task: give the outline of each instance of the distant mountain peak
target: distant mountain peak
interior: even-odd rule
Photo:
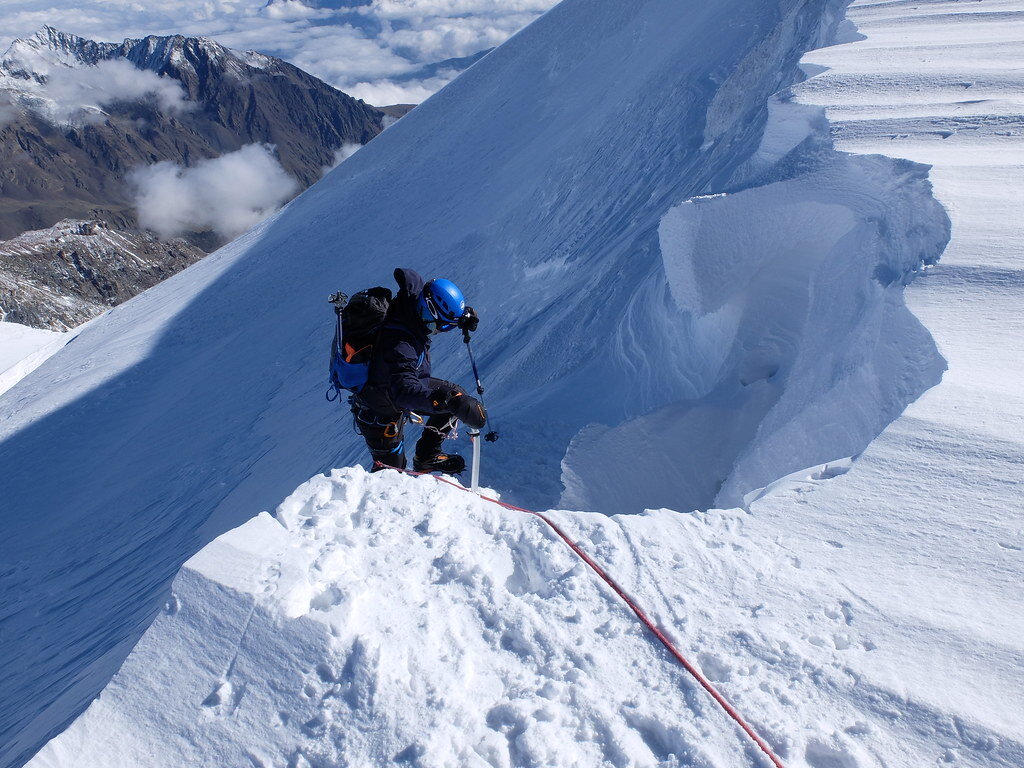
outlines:
[[[127,182],[129,172],[165,161],[185,170],[254,145],[272,146],[274,162],[303,189],[321,178],[345,146],[365,144],[402,112],[376,110],[282,60],[256,52],[237,52],[209,38],[153,35],[117,43],[92,41],[47,25],[32,35],[15,41],[0,59],[0,168],[5,169],[0,189],[0,242],[0,289],[8,314],[36,327],[60,327],[77,324],[147,286],[146,276],[121,279],[144,245],[151,274],[164,277],[194,261],[191,245],[185,250],[149,244],[154,238],[138,231],[139,188]],[[103,238],[73,238],[75,253],[90,253],[89,271],[100,287],[79,275],[61,256],[71,247],[49,229],[63,220],[101,220],[133,243],[132,247],[96,249]],[[196,221],[174,223],[197,249],[208,251],[221,245],[223,234],[200,215]],[[34,231],[31,250],[11,245],[13,237]],[[280,173],[269,182],[280,184]]]
[[[94,63],[97,59],[97,43],[46,25],[30,37],[17,39],[12,43],[0,61],[0,73],[22,79],[44,79],[55,66],[74,66],[81,62]]]
[[[151,35],[141,38],[128,38],[119,43],[95,41],[46,25],[31,36],[15,40],[0,61],[0,72],[22,79],[45,79],[56,66],[97,65],[100,61],[120,58],[129,59],[137,68],[159,71],[169,66],[188,67],[187,62],[206,60],[214,63],[235,62],[239,65],[263,69],[274,63],[283,63],[278,59],[255,52],[237,52],[207,37],[190,37],[179,34],[164,36]]]

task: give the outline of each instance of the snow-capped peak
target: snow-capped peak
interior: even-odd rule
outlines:
[[[44,26],[32,36],[15,40],[0,61],[0,72],[17,78],[43,80],[57,67],[95,66],[102,61],[121,58],[131,61],[137,68],[160,73],[170,66],[176,69],[194,68],[194,62],[204,59],[216,63],[231,61],[264,68],[277,59],[253,52],[239,53],[207,37],[189,37],[182,35],[159,36],[151,35],[144,38],[129,38],[120,43],[94,41],[61,31],[51,26]]]
[[[50,26],[44,26],[32,36],[15,40],[10,46],[0,61],[0,72],[22,79],[43,79],[57,66],[77,66],[83,64],[94,64],[98,61],[100,45],[84,38],[58,30]]]
[[[177,35],[127,39],[120,43],[96,42],[46,26],[32,36],[14,41],[0,62],[0,92],[5,92],[6,100],[55,123],[64,124],[105,117],[105,106],[118,101],[132,101],[155,95],[163,112],[171,112],[187,108],[184,102],[197,98],[202,89],[201,83],[224,75],[240,81],[257,69],[264,70],[286,65],[280,60],[254,52],[236,52],[209,38]]]

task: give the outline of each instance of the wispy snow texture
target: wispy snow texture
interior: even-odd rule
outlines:
[[[132,190],[140,224],[164,237],[172,237],[186,232],[210,229],[227,238],[235,237],[272,214],[298,190],[298,182],[286,173],[274,155],[272,147],[260,144],[250,144],[237,151],[215,158],[201,161],[193,167],[186,168],[167,160],[131,171],[127,178]]]

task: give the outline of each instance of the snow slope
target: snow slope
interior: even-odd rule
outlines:
[[[336,765],[500,766],[551,765],[747,765],[750,757],[738,731],[641,630],[632,615],[539,520],[496,506],[427,478],[369,474],[357,467],[313,478],[288,498],[273,517],[265,513],[221,537],[187,562],[172,588],[172,597],[112,683],[78,721],[30,762],[29,766]],[[565,515],[570,523],[631,576],[646,536],[704,524],[667,512],[628,521],[596,515]],[[727,659],[708,655],[704,662],[721,676],[750,676]],[[670,589],[697,572],[696,563],[679,561],[668,570]],[[790,737],[774,713],[759,718],[779,740]],[[771,700],[754,685],[743,685],[752,707]],[[715,540],[729,541],[729,532],[716,523]],[[674,611],[659,594],[657,609]],[[781,676],[771,683],[795,688]]]
[[[57,332],[37,329],[15,323],[0,321],[0,394],[7,391],[17,382],[37,367],[66,342],[66,334]]]
[[[123,668],[86,713],[30,762],[29,766],[336,765],[499,766],[746,766],[763,764],[735,725],[640,626],[627,608],[536,518],[503,509],[427,478],[367,474],[357,467],[313,478],[284,502],[274,517],[265,513],[219,538],[186,563],[169,600]],[[766,735],[788,765],[814,768],[931,765],[946,753],[905,706],[900,688],[863,682],[855,692],[841,689],[893,637],[872,610],[790,556],[783,545],[749,535],[747,515],[737,510],[685,515],[661,509],[633,517],[557,512],[558,522],[609,567]],[[1024,755],[1019,745],[994,747],[980,764],[1011,766]]]
[[[767,528],[784,525],[798,551],[827,551],[830,572],[858,602],[876,607],[897,630],[901,659],[872,667],[872,676],[899,680],[920,729],[935,728],[938,738],[968,765],[985,764],[1001,751],[1024,742],[1020,716],[1024,709],[1024,611],[1019,592],[1024,579],[1024,321],[1024,261],[1020,258],[1024,232],[1024,4],[997,0],[978,3],[857,3],[848,13],[866,39],[809,54],[808,61],[831,69],[797,88],[799,100],[826,105],[839,148],[860,153],[887,152],[930,164],[936,195],[949,211],[953,223],[951,243],[939,264],[907,290],[908,306],[928,326],[949,366],[941,384],[918,400],[877,439],[841,479],[780,489],[750,507]],[[823,548],[826,538],[843,546]],[[1011,749],[1013,766],[1024,763]]]
[[[31,768],[212,765],[295,766],[377,765],[456,766],[754,766],[768,764],[730,719],[641,626],[627,607],[539,519],[495,505],[435,480],[350,468],[315,477],[298,488],[272,516],[265,512],[217,539],[185,564],[162,611],[111,683],[83,715],[30,762]],[[811,546],[781,524],[735,510],[688,514],[656,509],[637,516],[553,512],[556,522],[611,572],[756,727],[790,768],[916,767],[924,765],[1019,766],[1024,754],[1014,709],[1005,707],[999,724],[981,720],[988,696],[1004,694],[1012,682],[971,692],[919,673],[951,634],[907,620],[889,604],[877,605],[858,590],[883,591],[893,569],[854,581],[828,567],[828,556],[855,542],[847,533]],[[859,556],[880,565],[886,558],[861,551]]]
[[[949,221],[930,195],[924,167],[895,160],[837,157],[820,116],[783,109],[785,98],[771,96],[800,78],[799,56],[829,39],[842,7],[837,1],[721,2],[567,0],[483,60],[271,219],[198,265],[110,312],[0,400],[3,600],[0,621],[5,647],[0,696],[14,704],[0,712],[0,760],[18,762],[83,709],[114,672],[152,618],[180,564],[215,536],[282,499],[315,471],[364,460],[344,413],[322,403],[324,351],[331,332],[326,292],[386,281],[396,263],[451,277],[464,287],[483,318],[476,347],[503,438],[489,455],[485,482],[532,506],[579,498],[597,511],[637,511],[646,506],[708,506],[719,496],[730,503],[783,474],[859,452],[903,407],[937,381],[943,364],[930,338],[902,307],[903,284],[942,252]],[[768,199],[779,202],[769,230],[748,229],[736,262],[723,266],[721,255],[735,246],[700,223],[741,219]],[[658,462],[664,455],[697,471],[649,476],[618,471],[633,458]],[[466,379],[457,339],[438,344],[439,374]],[[588,495],[596,473],[615,493]],[[661,413],[678,426],[663,433]]]

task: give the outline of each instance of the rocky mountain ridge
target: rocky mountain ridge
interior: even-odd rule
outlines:
[[[149,232],[113,229],[103,222],[67,219],[47,229],[29,232],[0,243],[0,319],[33,327],[64,331],[79,325],[194,263],[207,254],[203,250],[181,239],[162,241]]]
[[[37,327],[60,327],[83,318],[84,307],[106,307],[149,286],[148,278],[131,288],[123,266],[143,250],[152,273],[166,276],[224,243],[224,238],[200,227],[183,235],[190,244],[155,245],[155,238],[139,230],[132,190],[126,179],[131,170],[167,161],[185,169],[256,143],[271,147],[279,165],[305,189],[336,163],[342,148],[366,143],[403,112],[380,110],[351,97],[282,60],[254,52],[236,52],[206,38],[152,36],[115,43],[95,42],[46,26],[34,36],[14,42],[0,61],[0,239],[6,240],[0,278],[3,306],[7,316]],[[49,277],[39,268],[40,262],[65,263],[64,251],[52,250],[43,259],[40,244],[56,242],[50,228],[66,233],[70,222],[88,221],[105,233],[119,232],[126,248],[107,264],[91,260],[88,271],[97,279],[66,279],[60,271]],[[35,231],[32,249],[25,250],[11,239]],[[31,274],[32,285],[9,288]],[[112,254],[117,243],[109,239],[102,252]],[[100,67],[115,62],[111,77]],[[112,292],[96,286],[117,285]]]

